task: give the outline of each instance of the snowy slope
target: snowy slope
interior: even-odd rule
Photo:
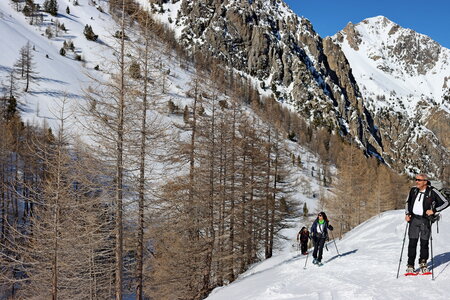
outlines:
[[[72,110],[82,101],[82,87],[86,87],[88,79],[86,75],[87,71],[102,77],[101,74],[93,70],[97,63],[101,66],[109,52],[109,44],[112,39],[112,33],[115,27],[115,23],[107,12],[107,1],[96,1],[100,4],[94,5],[90,0],[79,0],[79,6],[73,6],[73,2],[68,0],[58,0],[58,17],[44,13],[43,24],[39,25],[29,25],[30,21],[22,13],[15,10],[10,0],[0,1],[0,81],[6,86],[8,75],[19,56],[20,49],[28,42],[35,48],[32,52],[37,78],[36,82],[30,84],[30,92],[24,94],[22,86],[20,90],[19,101],[24,120],[41,123],[45,120],[52,126],[54,119],[54,115],[58,110],[60,100],[66,95]],[[45,30],[49,27],[54,31],[56,20],[67,28],[66,32],[60,31],[58,35],[48,39],[45,35]],[[88,41],[83,34],[85,24],[91,25],[95,34],[100,35],[97,42]],[[62,57],[59,53],[64,41],[74,41],[75,51],[67,51],[67,55]],[[75,53],[82,57],[82,62],[75,60]],[[66,7],[70,8],[70,14],[66,14]],[[36,3],[42,4],[45,0],[37,0]],[[23,80],[19,80],[19,84],[23,84]],[[100,6],[104,12],[99,11]]]
[[[59,112],[61,100],[65,95],[69,100],[69,109],[78,119],[70,123],[77,128],[72,130],[83,136],[85,127],[79,125],[84,121],[78,112],[84,102],[82,89],[87,87],[90,82],[87,74],[99,78],[108,76],[102,71],[108,68],[108,61],[115,60],[112,48],[117,41],[113,36],[118,26],[109,13],[108,1],[102,0],[97,1],[85,0],[78,0],[79,6],[74,6],[72,0],[58,0],[58,14],[56,18],[44,13],[43,25],[30,25],[29,20],[21,12],[17,12],[11,1],[0,1],[0,89],[8,84],[8,75],[19,56],[20,49],[28,42],[34,47],[33,53],[37,77],[36,83],[30,83],[30,93],[23,92],[23,80],[18,81],[21,92],[18,98],[22,118],[27,121],[41,124],[45,121],[52,129],[59,125],[54,116]],[[166,45],[155,41],[154,55],[158,58],[161,68],[170,71],[165,86],[166,91],[161,97],[162,106],[166,106],[165,102],[170,100],[181,109],[193,101],[185,93],[191,88],[189,84],[195,74],[193,65],[188,63],[183,66],[174,52],[168,51]],[[295,143],[289,143],[289,151],[301,157],[303,166],[295,170],[297,182],[301,183],[301,192],[295,195],[299,203],[307,202],[310,211],[316,211],[316,200],[320,193],[320,180],[317,173],[319,169],[317,156]],[[184,135],[171,124],[184,124],[182,114],[167,114],[163,108],[159,115],[169,131],[173,131],[173,136]],[[45,35],[45,30],[56,20],[66,26],[68,32],[60,32],[58,37],[48,39]],[[86,24],[91,25],[95,34],[99,35],[98,42],[88,41],[82,32]],[[64,41],[74,41],[75,53],[68,51],[65,57],[58,54]],[[175,14],[180,3],[168,6],[167,12]],[[74,59],[74,53],[82,55],[83,63]],[[126,34],[132,39],[136,39],[132,31]],[[93,70],[96,65],[100,65],[100,71]],[[36,3],[42,4],[45,0],[35,0]],[[70,8],[70,13],[66,13],[66,7]],[[148,4],[148,1],[139,1],[143,4]],[[252,114],[251,110],[247,108],[248,113]]]
[[[416,108],[421,100],[434,102],[450,113],[449,104],[444,102],[442,98],[450,85],[446,82],[450,79],[450,49],[443,47],[427,36],[417,33],[410,29],[404,28],[382,16],[369,18],[357,24],[349,24],[346,28],[332,37],[334,41],[340,44],[352,68],[353,73],[364,97],[372,111],[376,112],[380,108],[388,108],[405,113],[410,117],[414,116]],[[380,97],[386,98],[381,100]]]
[[[207,299],[212,300],[230,299],[251,300],[264,300],[287,299],[293,300],[332,299],[413,299],[448,299],[448,284],[450,276],[450,220],[448,211],[444,212],[443,218],[439,225],[439,234],[436,233],[436,226],[433,226],[433,233],[434,271],[435,281],[429,276],[405,277],[401,274],[406,268],[406,244],[400,271],[400,278],[396,279],[397,270],[405,227],[404,214],[402,210],[386,212],[367,221],[345,235],[342,240],[337,240],[337,246],[341,256],[338,256],[334,244],[328,243],[328,251],[324,250],[324,267],[318,267],[311,264],[311,256],[309,256],[306,270],[304,266],[306,257],[292,251],[288,241],[283,253],[256,265],[248,271],[240,276],[238,280],[228,286],[215,289]]]

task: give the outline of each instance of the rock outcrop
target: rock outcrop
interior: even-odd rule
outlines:
[[[445,162],[450,160],[450,147],[448,133],[450,129],[450,50],[443,47],[427,36],[418,33],[410,29],[405,29],[384,17],[380,16],[364,20],[358,24],[349,24],[331,39],[341,46],[347,57],[367,108],[377,124],[383,147],[381,152],[386,161],[395,169],[412,173],[419,172],[426,172],[442,180],[450,180],[449,167]]]
[[[324,127],[359,141],[363,145],[372,144],[372,149],[381,149],[374,125],[369,112],[364,106],[360,92],[352,74],[350,66],[339,46],[330,39],[323,40],[314,30],[312,25],[307,19],[299,17],[288,8],[285,3],[279,0],[262,0],[258,1],[240,0],[189,0],[174,1],[179,5],[174,27],[179,32],[179,40],[185,47],[207,52],[234,68],[256,78],[260,83],[261,89],[272,93],[277,100],[290,105],[310,123],[318,127]],[[170,6],[162,5],[154,12],[162,12]]]

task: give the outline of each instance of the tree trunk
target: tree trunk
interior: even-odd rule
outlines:
[[[138,231],[137,268],[137,282],[136,300],[143,300],[143,272],[144,256],[143,252],[144,236],[144,226],[145,228],[144,220],[145,198],[145,177],[146,155],[147,123],[146,125],[148,103],[147,98],[148,94],[147,90],[148,86],[148,63],[149,47],[148,20],[148,15],[146,15],[144,37],[145,35],[144,67],[143,100],[141,127],[140,164],[139,188],[139,202]]]
[[[122,32],[120,46],[120,89],[118,113],[117,143],[116,180],[116,224],[115,257],[116,261],[115,274],[116,275],[115,282],[115,292],[116,300],[122,300],[123,268],[123,179],[124,169],[123,162],[124,148],[123,150],[124,142],[124,121],[125,99],[125,64],[124,60],[125,52],[125,43],[124,39],[125,33],[125,1],[122,0],[122,9],[121,28]]]
[[[271,160],[271,134],[271,130],[269,127],[268,131],[267,152],[267,158],[266,162],[267,166],[266,173],[265,196],[264,219],[265,224],[264,228],[264,232],[265,256],[266,259],[272,256],[270,249],[269,238],[269,221],[270,201],[271,203],[270,196],[271,198],[270,191],[270,182]]]
[[[276,202],[277,181],[278,171],[278,156],[279,156],[277,144],[275,143],[278,143],[278,139],[277,132],[275,138],[274,150],[275,154],[274,169],[273,189],[271,199],[271,206],[270,204],[271,210],[270,230],[269,243],[269,252],[270,256],[272,256],[274,240],[274,228],[275,224]]]

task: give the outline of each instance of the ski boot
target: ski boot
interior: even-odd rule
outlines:
[[[420,273],[422,274],[426,274],[430,272],[429,268],[428,270],[427,264],[425,260],[422,260],[420,263]]]
[[[415,269],[413,265],[407,265],[406,273],[409,274],[415,273]]]
[[[312,263],[314,264],[318,264],[318,260],[315,258],[314,258]]]

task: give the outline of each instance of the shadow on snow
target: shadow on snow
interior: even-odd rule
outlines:
[[[445,264],[446,264],[439,273],[435,275],[435,278],[438,278],[445,270],[450,264],[450,252],[445,252],[447,253],[442,253],[437,255],[433,257],[433,262],[434,264],[433,269],[435,269],[439,266]],[[431,269],[431,261],[430,262],[429,260],[428,265]]]
[[[332,257],[326,261],[324,262],[327,263],[336,259],[337,258],[353,254],[357,252],[358,250],[359,249],[354,249],[354,250],[343,253],[339,255],[336,255]]]

